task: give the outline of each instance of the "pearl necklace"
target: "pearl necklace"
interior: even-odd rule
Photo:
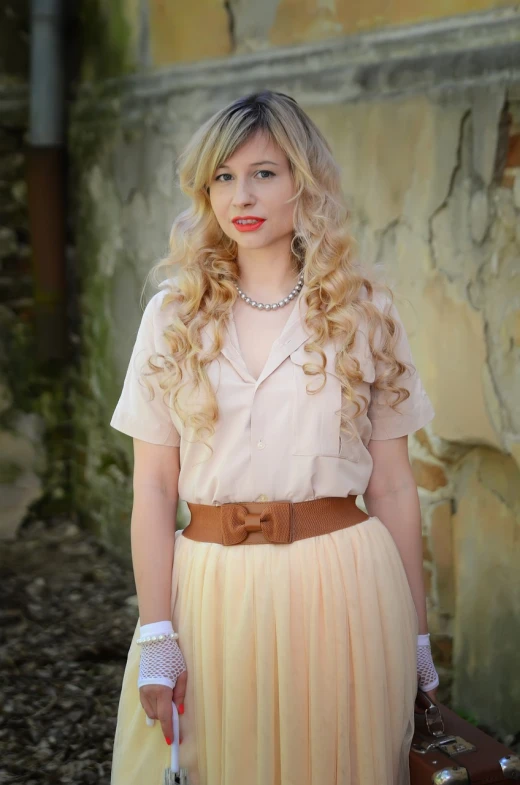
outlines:
[[[286,305],[296,297],[302,289],[304,281],[304,275],[302,270],[299,276],[297,284],[288,296],[276,303],[268,304],[260,303],[247,296],[239,287],[235,282],[235,286],[238,291],[240,297],[249,305],[260,310],[275,310]]]

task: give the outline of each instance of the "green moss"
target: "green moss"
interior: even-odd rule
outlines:
[[[458,715],[470,723],[476,726],[479,724],[478,718],[472,714],[459,707],[453,709]]]
[[[69,192],[73,198],[74,231],[79,279],[81,323],[81,352],[71,387],[74,439],[71,464],[71,485],[75,508],[81,522],[123,557],[130,558],[130,524],[132,505],[133,448],[131,439],[110,427],[110,420],[121,391],[122,379],[115,373],[118,344],[113,320],[114,294],[121,269],[125,275],[132,275],[133,266],[132,249],[122,249],[107,267],[101,263],[109,245],[113,247],[110,237],[118,220],[117,196],[108,204],[100,204],[93,191],[93,185],[102,192],[113,183],[112,152],[122,140],[140,133],[140,129],[121,129],[120,102],[117,85],[96,85],[82,92],[80,100],[74,108],[69,134],[72,166]]]
[[[76,117],[72,145],[73,169],[72,191],[76,196],[74,208],[81,296],[80,307],[82,315],[81,354],[73,384],[73,404],[75,441],[71,469],[71,483],[75,507],[82,522],[124,556],[129,554],[129,532],[131,508],[131,454],[109,423],[120,389],[120,383],[114,372],[114,331],[111,319],[112,278],[100,271],[100,260],[105,244],[104,223],[98,219],[103,206],[96,203],[88,186],[90,172],[95,165],[103,172],[108,172],[110,152],[118,126],[116,118],[109,113],[92,124],[82,125]]]
[[[82,0],[80,15],[80,23],[82,34],[82,75],[84,80],[94,82],[127,74],[135,70],[135,59],[133,50],[133,38],[132,29],[125,14],[123,0],[113,0],[109,3],[99,0]]]
[[[105,158],[114,138],[119,132],[121,120],[118,97],[111,92],[110,100],[105,100],[105,89],[103,85],[92,87],[88,93],[79,98],[70,110],[70,121],[68,133],[68,142],[71,164],[71,180],[74,189],[71,193],[78,194],[77,188],[80,184],[85,174],[89,172],[94,164]],[[82,202],[77,202],[78,208],[82,210]]]

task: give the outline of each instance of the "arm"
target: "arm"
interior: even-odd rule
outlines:
[[[172,619],[171,595],[177,507],[178,503],[178,481],[180,465],[179,447],[152,444],[134,437],[134,465],[133,488],[134,497],[131,524],[132,559],[138,599],[141,631],[149,624],[164,623]],[[140,689],[141,702],[148,718],[160,720],[165,738],[169,744],[173,738],[172,712],[171,708],[172,690],[159,684],[149,683]],[[180,706],[184,699],[186,688],[186,670],[177,677],[173,692],[173,700]],[[172,647],[164,642],[162,667],[166,675],[171,669],[170,659]],[[185,663],[182,657],[182,665],[176,664],[181,671]],[[152,646],[163,647],[161,642]],[[176,643],[172,651],[178,650]]]
[[[171,581],[174,553],[175,531],[178,496],[178,481],[180,465],[179,447],[157,445],[134,438],[133,506],[131,524],[131,541],[133,566],[137,592],[141,625],[171,618]]]
[[[182,703],[186,687],[186,665],[172,626],[172,576],[180,462],[179,453],[181,438],[172,419],[172,410],[164,394],[159,374],[150,373],[149,357],[168,356],[168,344],[164,336],[165,329],[171,318],[171,311],[162,309],[164,293],[157,293],[149,302],[143,314],[130,359],[121,394],[111,420],[111,426],[133,438],[134,449],[133,504],[131,523],[131,539],[132,557],[139,609],[140,633],[137,642],[141,649],[138,682],[141,702],[148,718],[160,720],[163,732],[169,743],[173,737],[172,714],[172,696],[176,705]],[[155,635],[157,639],[147,640],[148,635]]]
[[[435,695],[433,691],[440,682],[432,660],[429,636],[427,629],[427,613],[423,571],[422,537],[421,514],[418,493],[409,460],[407,437],[424,426],[434,418],[435,412],[414,364],[407,334],[395,304],[382,304],[383,311],[392,316],[398,329],[390,341],[396,358],[408,366],[396,382],[409,391],[409,397],[398,405],[398,411],[391,407],[392,392],[372,387],[368,414],[372,427],[371,439],[367,448],[373,459],[373,471],[364,496],[365,504],[370,514],[378,517],[390,532],[399,551],[418,616],[417,660],[418,684],[434,701]],[[375,378],[386,372],[384,362],[379,355],[375,361]],[[377,328],[375,343],[380,352],[382,347],[381,328]]]
[[[362,495],[369,515],[379,517],[390,532],[400,552],[419,620],[419,635],[428,633],[426,604],[423,569],[421,513],[417,488],[409,461],[408,448],[408,437],[406,435],[396,438],[370,441],[368,447],[374,463],[372,474],[366,492]]]
[[[132,437],[134,446],[133,505],[131,524],[132,557],[137,591],[141,625],[171,618],[171,583],[180,463],[179,457],[181,438],[172,421],[170,408],[160,385],[161,375],[151,373],[148,362],[151,356],[168,355],[169,348],[163,333],[171,318],[171,313],[160,310],[165,294],[159,292],[149,302],[143,314],[130,359],[121,394],[111,420],[112,427]]]

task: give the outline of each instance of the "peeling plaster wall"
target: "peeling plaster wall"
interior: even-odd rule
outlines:
[[[457,496],[457,510],[453,520],[457,610],[454,619],[454,668],[455,674],[453,700],[458,705],[485,719],[492,726],[515,732],[520,726],[520,681],[518,677],[518,610],[520,606],[520,582],[517,577],[520,557],[520,509],[518,466],[509,456],[482,447],[471,450],[456,469],[454,480]]]
[[[510,143],[512,156],[518,124],[518,103],[512,100],[505,109],[505,95],[494,90],[486,91],[474,90],[450,100],[430,101],[422,97],[398,103],[319,110],[313,115],[332,139],[345,175],[345,186],[352,204],[353,228],[363,259],[388,264],[403,299],[401,307],[409,325],[412,342],[419,356],[428,359],[421,370],[437,410],[435,432],[442,438],[468,444],[483,443],[507,451],[518,449],[520,411],[515,394],[520,385],[520,367],[515,339],[519,305],[518,262],[518,209],[515,205],[515,191],[496,156],[506,154]],[[503,149],[498,149],[497,131],[504,115],[511,127],[511,138],[502,140]],[[485,162],[482,150],[488,137],[492,137]],[[468,383],[472,391],[471,400],[467,395]]]
[[[264,51],[273,48],[337,39],[347,35],[405,25],[422,24],[462,15],[514,7],[510,0],[452,0],[448,3],[435,3],[430,0],[408,0],[390,4],[387,0],[371,0],[362,4],[335,0],[203,0],[188,5],[182,0],[116,0],[106,4],[99,0],[82,0],[83,56],[82,78],[88,82],[141,71],[151,66],[161,67],[176,63],[190,63],[242,53]]]
[[[223,0],[200,0],[188,7],[182,0],[149,0],[152,61],[158,66],[179,62],[188,62],[246,52],[253,52],[275,47],[329,39],[364,31],[381,29],[388,26],[427,22],[449,16],[511,7],[511,3],[506,0],[452,0],[448,3],[435,3],[430,0],[408,0],[390,4],[387,0],[371,0],[362,4],[336,0]]]
[[[473,89],[433,100],[423,96],[401,101],[308,110],[327,135],[341,164],[352,211],[352,229],[364,260],[381,264],[398,293],[398,306],[406,324],[417,366],[437,412],[432,425],[411,440],[412,464],[423,508],[425,575],[433,650],[445,690],[453,677],[453,699],[458,707],[476,713],[492,726],[513,729],[520,727],[520,695],[515,684],[520,636],[518,618],[520,523],[520,347],[519,336],[520,302],[520,161],[518,145],[520,126],[520,94],[517,90]],[[508,689],[497,688],[497,662],[502,664]]]
[[[497,729],[515,731],[520,723],[520,697],[494,678],[490,663],[497,662],[513,679],[520,632],[513,610],[520,584],[517,562],[520,484],[520,288],[519,284],[520,138],[520,75],[515,70],[520,32],[513,16],[494,25],[479,23],[462,37],[457,27],[424,29],[414,43],[410,33],[349,41],[345,47],[271,51],[258,44],[277,8],[272,3],[263,18],[240,16],[247,4],[236,1],[225,4],[227,22],[221,14],[222,5],[207,1],[196,6],[228,29],[221,56],[247,39],[246,50],[258,50],[252,55],[168,69],[84,89],[73,111],[71,126],[72,157],[75,162],[76,225],[82,281],[84,363],[75,408],[81,459],[76,462],[76,497],[106,539],[128,550],[131,441],[107,426],[118,396],[140,316],[140,287],[150,266],[165,253],[171,220],[186,205],[174,182],[174,161],[195,128],[224,103],[256,88],[271,87],[293,94],[326,133],[340,164],[351,209],[352,227],[363,260],[384,266],[411,341],[414,358],[436,409],[435,421],[410,439],[411,459],[423,510],[424,572],[433,649],[442,680],[441,694]],[[499,605],[487,577],[495,572],[501,598],[508,583],[511,599]],[[508,631],[507,640],[493,635],[497,629]],[[153,15],[163,13],[163,4],[151,9]],[[468,651],[483,653],[470,661]]]

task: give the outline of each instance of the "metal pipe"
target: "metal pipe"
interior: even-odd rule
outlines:
[[[64,66],[62,33],[63,27],[63,11],[62,0],[31,0],[31,54],[30,77],[30,145],[36,147],[50,147],[63,145],[64,137]]]
[[[53,359],[64,360],[67,354],[66,275],[65,150],[64,146],[65,132],[64,126],[65,108],[63,34],[64,24],[62,0],[32,0],[31,7],[30,125],[27,159],[28,201],[34,283],[36,333],[38,358],[42,363]]]

